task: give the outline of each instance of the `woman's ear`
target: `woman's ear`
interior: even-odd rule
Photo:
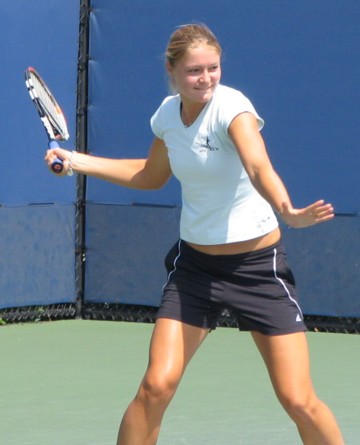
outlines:
[[[169,86],[169,90],[171,94],[178,94],[178,90],[176,84],[173,68],[169,62],[166,62],[166,71],[169,77],[169,81],[168,82]]]
[[[166,64],[166,70],[171,80],[172,79],[174,78],[173,71],[171,64],[167,61]]]

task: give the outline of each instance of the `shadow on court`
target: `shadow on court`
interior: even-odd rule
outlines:
[[[86,321],[79,320],[35,324],[9,325],[0,328],[1,366],[0,445],[115,445],[119,421],[128,403],[133,396],[147,364],[148,345],[152,329],[152,324]],[[165,417],[159,445],[216,445],[220,444],[245,445],[292,445],[301,444],[294,427],[276,400],[260,357],[248,333],[240,333],[235,328],[219,328],[210,335],[189,367],[176,396]],[[312,361],[312,374],[318,394],[333,410],[342,428],[347,445],[358,445],[360,434],[360,387],[358,379],[360,364],[360,335],[308,333]]]

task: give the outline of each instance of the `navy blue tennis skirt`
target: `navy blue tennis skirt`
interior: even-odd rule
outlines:
[[[181,240],[171,248],[165,260],[168,275],[168,280],[163,289],[162,300],[156,317],[174,319],[194,326],[211,329],[215,329],[220,315],[227,309],[238,321],[239,329],[259,332],[268,335],[279,335],[293,333],[307,330],[295,291],[295,281],[287,260],[285,250],[281,241],[274,245],[260,250],[234,255],[208,255],[194,249]]]

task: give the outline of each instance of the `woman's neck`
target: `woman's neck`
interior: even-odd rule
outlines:
[[[207,104],[208,103],[200,103],[186,104],[182,99],[180,106],[180,113],[181,119],[184,125],[187,127],[191,126],[196,120],[200,114]]]

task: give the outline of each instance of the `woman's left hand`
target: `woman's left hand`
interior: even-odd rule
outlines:
[[[300,209],[295,209],[289,206],[288,204],[284,204],[282,209],[281,216],[285,223],[291,227],[296,228],[303,228],[308,227],[313,225],[331,220],[334,216],[334,207],[330,204],[325,204],[324,200],[320,200],[315,202],[307,207]]]

